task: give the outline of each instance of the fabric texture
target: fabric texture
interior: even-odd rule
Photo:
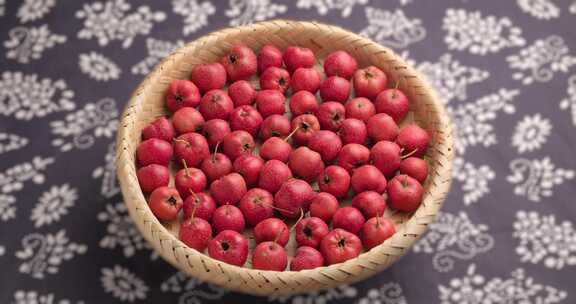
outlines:
[[[161,1],[107,0],[95,1],[38,0],[0,1],[0,270],[0,303],[238,303],[242,302],[399,304],[404,303],[486,304],[507,303],[576,303],[576,178],[576,61],[576,1],[534,0],[495,1],[355,0],[232,0],[228,1],[182,0]],[[215,29],[275,18],[315,20],[342,26],[396,50],[427,77],[443,99],[455,124],[457,157],[452,190],[439,217],[426,234],[407,255],[389,269],[364,282],[314,294],[283,298],[259,298],[235,293],[188,278],[156,255],[133,225],[124,206],[114,172],[114,137],[122,109],[133,89],[152,68],[173,49]]]

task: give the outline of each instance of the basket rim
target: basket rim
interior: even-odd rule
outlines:
[[[427,227],[422,232],[410,233],[409,227],[417,225],[427,225],[432,221],[442,205],[449,190],[452,178],[453,156],[453,144],[452,125],[442,102],[423,76],[401,58],[392,50],[369,39],[337,26],[317,22],[284,20],[278,19],[241,26],[224,28],[210,33],[186,44],[174,51],[160,62],[154,68],[137,87],[132,94],[122,116],[116,142],[116,155],[117,173],[124,199],[131,217],[135,222],[140,232],[162,257],[177,268],[181,269],[181,264],[187,261],[179,261],[176,251],[183,250],[183,255],[187,258],[194,255],[198,255],[216,266],[224,273],[234,273],[241,272],[242,277],[254,278],[259,277],[269,278],[274,277],[274,281],[298,281],[298,277],[306,278],[303,282],[310,281],[308,274],[319,273],[341,284],[358,280],[350,279],[341,282],[330,273],[337,271],[348,273],[347,269],[357,266],[367,267],[370,262],[379,255],[388,255],[382,249],[386,247],[395,248],[393,244],[396,238],[412,238],[399,249],[401,253],[390,264],[405,253],[418,239]],[[429,185],[436,182],[441,183],[445,191],[434,196],[430,202],[437,206],[428,206],[423,203],[405,224],[406,230],[402,237],[399,230],[384,243],[362,253],[356,258],[337,264],[297,272],[288,270],[279,272],[275,271],[260,270],[232,265],[213,259],[208,255],[188,247],[168,230],[161,222],[154,217],[141,191],[139,195],[129,188],[129,184],[135,182],[139,189],[134,167],[128,164],[134,161],[134,156],[130,157],[127,134],[127,129],[134,124],[133,118],[138,112],[140,103],[150,81],[163,76],[164,71],[163,66],[173,60],[178,52],[200,46],[217,36],[224,34],[230,35],[231,32],[256,31],[257,27],[271,26],[275,27],[294,26],[320,27],[335,31],[340,31],[359,39],[364,43],[377,46],[378,48],[395,56],[398,63],[405,67],[405,73],[416,76],[422,89],[431,101],[439,119],[443,125],[444,134],[442,138],[445,147],[442,152],[446,154],[447,163],[443,163],[446,176],[429,175]],[[244,288],[232,288],[233,290],[257,294],[271,294],[268,292],[250,291]],[[221,285],[225,285],[205,275],[202,280]],[[430,194],[429,189],[425,188],[424,201]],[[424,212],[425,221],[415,215]],[[170,248],[164,247],[165,242],[170,242]],[[153,239],[153,234],[158,234],[158,240]],[[370,274],[378,273],[380,269]]]

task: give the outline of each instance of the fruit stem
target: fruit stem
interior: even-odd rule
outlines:
[[[378,212],[376,215],[376,228],[379,228],[381,223],[380,222],[380,216]]]
[[[289,135],[285,137],[284,141],[288,141],[300,128],[300,126],[299,126],[295,128]]]
[[[189,145],[189,142],[185,140],[176,138],[175,137],[174,142],[182,142],[188,145]]]
[[[189,188],[190,189],[188,189],[191,195],[195,200],[199,201],[199,197],[197,195],[193,190]]]
[[[279,233],[278,233],[273,242],[276,243],[277,243],[279,239],[282,234],[286,229],[286,227],[283,227],[282,231]]]
[[[403,188],[407,188],[408,184],[408,179],[407,181],[408,175],[405,175],[403,180],[402,182]]]
[[[212,162],[215,162],[216,160],[216,153],[217,153],[220,142],[219,140],[216,144],[214,151],[214,153],[212,157]]]
[[[191,214],[190,219],[192,222],[194,219],[195,213],[197,209],[198,205],[199,204],[194,204],[194,207]]]
[[[399,78],[401,79],[396,82],[392,96],[394,98],[396,98],[397,92],[399,85],[402,80],[402,78]]]
[[[187,166],[186,160],[184,159],[182,159],[182,161],[184,168],[186,177],[190,177],[189,170]]]
[[[290,229],[290,233],[291,233],[302,219],[303,219],[304,215],[304,211],[301,207],[299,210],[300,210],[300,216],[293,226]]]
[[[292,213],[292,212],[286,209],[280,208],[270,204],[265,204],[261,202],[257,202],[257,204],[261,204],[260,205],[272,208],[274,210],[280,211],[283,212],[290,214]]]
[[[418,150],[418,148],[415,149],[410,152],[406,154],[401,156],[400,158],[403,159],[407,158],[411,156],[417,152]]]

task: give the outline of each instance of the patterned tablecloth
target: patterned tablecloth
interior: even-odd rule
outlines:
[[[223,302],[344,303],[576,303],[576,133],[576,2],[572,0],[536,0],[490,1],[453,0],[435,1],[413,0],[300,0],[296,1],[238,0],[211,2],[204,0],[141,1],[120,0],[80,1],[64,0],[0,0],[0,303],[110,303],[114,302],[185,303]],[[317,20],[341,25],[397,50],[429,78],[446,103],[457,130],[457,158],[453,189],[439,218],[412,251],[392,268],[369,280],[318,294],[276,299],[256,298],[234,293],[185,277],[153,253],[129,219],[114,174],[113,143],[120,112],[133,88],[172,49],[216,29],[271,18]]]

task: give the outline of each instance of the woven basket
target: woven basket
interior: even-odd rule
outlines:
[[[130,214],[140,231],[162,257],[180,270],[203,281],[219,285],[232,290],[257,295],[284,295],[330,288],[342,284],[352,283],[369,277],[383,270],[399,259],[425,231],[438,212],[449,190],[452,175],[453,143],[451,124],[441,102],[419,74],[392,51],[372,41],[340,28],[318,23],[277,20],[221,30],[207,35],[177,50],[157,66],[146,78],[134,92],[123,114],[117,140],[117,171],[124,199]],[[235,43],[242,43],[256,50],[269,43],[283,49],[290,45],[304,46],[312,49],[321,63],[325,56],[335,50],[345,50],[358,60],[359,67],[374,65],[385,71],[389,77],[389,84],[400,80],[400,89],[404,91],[411,102],[411,112],[408,120],[415,121],[431,135],[430,149],[427,154],[430,160],[430,174],[424,186],[425,190],[423,203],[414,214],[397,213],[388,210],[385,216],[391,218],[395,224],[397,231],[395,235],[380,245],[354,259],[335,265],[297,272],[280,272],[255,270],[251,268],[249,257],[246,267],[237,267],[215,260],[204,254],[190,248],[178,240],[179,221],[161,224],[153,215],[139,186],[136,174],[135,151],[141,140],[141,131],[145,125],[160,116],[168,114],[164,106],[164,94],[172,79],[187,79],[195,64],[215,62]],[[293,255],[295,244],[292,235],[287,247],[289,256]],[[248,231],[250,246],[255,246],[250,231]]]

